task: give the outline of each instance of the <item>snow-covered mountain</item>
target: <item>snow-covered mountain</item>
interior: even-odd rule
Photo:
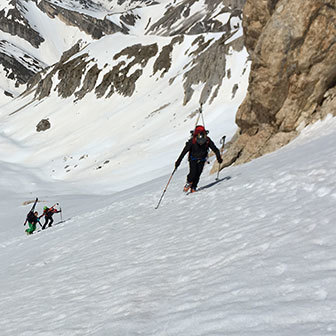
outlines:
[[[65,180],[82,184],[91,179],[111,186],[111,190],[119,190],[137,183],[137,176],[143,165],[147,166],[147,177],[160,176],[170,170],[180,150],[194,125],[201,104],[207,128],[211,130],[210,136],[218,143],[223,135],[232,136],[236,129],[234,122],[235,113],[246,93],[249,70],[248,56],[243,44],[241,17],[242,2],[220,1],[201,1],[111,2],[98,3],[88,2],[19,2],[14,3],[24,22],[39,36],[37,46],[32,45],[22,37],[3,32],[7,39],[17,46],[23,47],[40,62],[41,71],[36,67],[36,75],[30,78],[26,90],[16,99],[2,106],[0,118],[2,127],[0,135],[5,142],[10,139],[18,154],[3,159],[17,165],[21,164],[36,169],[48,179]],[[7,20],[11,18],[9,8],[4,6]],[[153,160],[158,156],[163,158],[159,161]],[[16,59],[23,60],[15,52]]]
[[[163,0],[157,1],[150,0],[145,1],[46,1],[2,0],[0,4],[0,33],[2,42],[5,46],[0,55],[0,63],[5,71],[1,75],[1,88],[9,95],[16,95],[23,90],[22,86],[32,75],[40,70],[57,62],[63,52],[71,47],[80,39],[88,43],[94,39],[120,32],[126,35],[133,34],[140,36],[144,34],[166,35],[171,36],[179,34],[193,34],[228,31],[231,29],[227,13],[231,13],[233,17],[241,16],[241,9],[244,1],[185,1],[179,2]],[[31,62],[24,58],[30,58],[34,59],[35,67],[31,68]],[[14,89],[8,82],[8,78],[16,84]],[[24,53],[26,57],[19,56]],[[14,47],[6,47],[10,44]]]

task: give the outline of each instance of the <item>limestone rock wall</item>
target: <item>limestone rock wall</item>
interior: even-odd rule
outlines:
[[[239,131],[231,145],[225,153],[222,168],[234,163],[242,163],[277,149],[286,144],[297,136],[299,127],[304,126],[324,117],[329,113],[336,115],[335,104],[336,66],[336,0],[317,0],[304,2],[295,0],[247,0],[243,12],[243,22],[245,37],[245,44],[252,60],[248,91],[247,95],[236,114],[236,122],[239,127]]]

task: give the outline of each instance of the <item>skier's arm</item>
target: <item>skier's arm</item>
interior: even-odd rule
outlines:
[[[175,163],[175,168],[179,168],[178,167],[180,164],[182,160],[186,154],[186,153],[190,151],[191,143],[191,141],[187,141],[185,146],[180,155]]]
[[[224,162],[223,161],[221,157],[220,152],[219,150],[211,139],[209,139],[209,146],[211,149],[215,154],[218,162],[220,163]]]

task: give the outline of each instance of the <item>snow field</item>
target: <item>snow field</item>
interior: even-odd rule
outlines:
[[[285,148],[242,166],[227,168],[220,173],[220,181],[216,183],[215,176],[208,176],[210,166],[206,166],[199,185],[204,189],[187,196],[181,192],[187,171],[185,161],[174,177],[158,210],[153,210],[169,177],[160,178],[113,195],[96,197],[90,200],[90,196],[59,195],[58,198],[70,220],[30,237],[22,236],[23,227],[18,228],[11,242],[1,242],[2,258],[6,276],[1,278],[0,306],[3,313],[0,324],[3,335],[211,335],[334,335],[336,330],[335,234],[336,162],[332,145],[336,136],[335,118],[324,121],[324,127],[330,131],[323,134],[319,125],[305,130],[302,136]]]

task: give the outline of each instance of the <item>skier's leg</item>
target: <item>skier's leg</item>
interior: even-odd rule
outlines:
[[[28,226],[29,224],[29,228],[26,230],[27,234],[31,234],[35,231],[36,227],[36,224],[34,223],[30,223],[29,221]]]
[[[185,191],[183,192],[188,192],[190,189],[192,185],[195,178],[195,174],[197,173],[197,169],[195,163],[197,163],[193,160],[189,160],[189,174],[187,176],[187,180],[183,190]]]
[[[42,227],[42,229],[43,231],[46,227],[48,223],[49,219],[48,217],[45,217],[45,222]]]
[[[50,221],[48,226],[51,227],[53,222],[53,218],[51,217],[50,216]]]
[[[196,163],[195,174],[195,175],[191,188],[195,190],[196,190],[201,175],[204,167],[205,162],[203,161],[201,161]]]
[[[197,168],[197,162],[194,160],[189,160],[189,174],[187,176],[187,182],[192,183],[195,179],[196,178],[198,169]]]

